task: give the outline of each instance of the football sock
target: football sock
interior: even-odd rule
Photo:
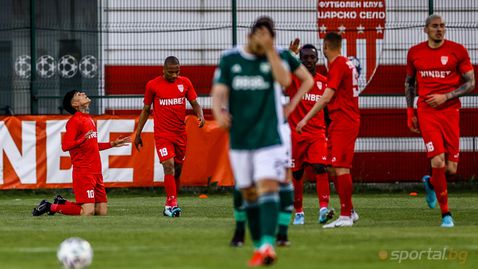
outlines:
[[[255,248],[258,249],[261,245],[261,237],[260,216],[260,210],[259,205],[256,201],[252,202],[246,201],[244,202],[248,225],[250,232],[252,241]]]
[[[293,201],[295,211],[296,213],[301,212],[303,212],[303,180],[305,179],[295,179],[294,177],[293,181],[294,191],[294,203]]]
[[[352,204],[352,179],[350,174],[345,174],[343,175],[337,176],[338,189],[337,191],[339,195],[341,206],[341,216],[351,216],[351,211],[353,207]]]
[[[278,223],[279,213],[279,194],[276,192],[271,192],[269,193],[265,193],[260,195],[258,200],[259,204],[260,212],[261,239],[261,245],[267,244],[271,245],[275,245],[276,237],[276,232]]]
[[[81,206],[77,204],[69,202],[71,203],[67,204],[52,204],[50,208],[50,211],[53,213],[60,213],[64,215],[80,215],[81,213]]]
[[[286,184],[280,184],[279,194],[280,204],[279,210],[278,229],[278,234],[283,235],[287,235],[289,223],[290,223],[292,211],[294,200],[294,196],[293,191],[294,193],[293,185],[290,183]]]
[[[432,168],[432,171],[433,185],[439,205],[440,205],[441,213],[443,214],[448,212],[449,211],[448,206],[448,202],[447,183],[445,173],[446,168],[444,167],[442,168]]]
[[[316,177],[316,189],[319,202],[319,208],[323,208],[323,207],[327,208],[329,204],[330,194],[330,190],[328,178],[328,174],[327,173],[323,173],[321,174],[317,174]]]
[[[167,175],[164,175],[164,185],[167,199],[166,204],[166,206],[175,206],[178,204],[174,204],[177,196],[176,191],[176,185],[174,177],[174,175],[169,174],[165,174]]]
[[[234,187],[233,194],[234,218],[236,223],[236,231],[239,232],[245,232],[246,214],[245,209],[241,192],[235,188]]]

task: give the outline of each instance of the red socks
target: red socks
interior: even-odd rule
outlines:
[[[337,180],[336,180],[338,184],[336,184],[337,192],[339,196],[341,205],[341,216],[351,216],[351,211],[353,207],[352,204],[352,179],[350,174],[346,174],[338,176],[337,175]]]
[[[449,211],[448,206],[448,202],[447,183],[445,174],[446,168],[444,167],[442,168],[432,168],[432,173],[431,182],[434,188],[438,202],[440,206],[441,212],[442,214],[450,212]]]
[[[319,208],[328,207],[330,196],[330,191],[328,178],[328,174],[327,173],[323,173],[321,174],[317,174],[316,177],[316,189],[319,202]]]
[[[303,180],[305,179],[298,179],[300,180],[293,179],[294,191],[294,208],[296,213],[299,212],[303,212]]]
[[[51,212],[56,213],[60,213],[64,215],[80,215],[81,213],[81,206],[75,203],[67,201],[65,204],[52,204],[50,210]]]
[[[177,198],[176,200],[177,194],[176,184],[174,176],[175,175],[167,174],[164,177],[164,183],[166,195],[167,197],[166,206],[177,206]]]

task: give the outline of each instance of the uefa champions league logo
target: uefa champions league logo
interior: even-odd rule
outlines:
[[[92,55],[87,55],[81,58],[78,64],[77,60],[74,56],[68,54],[61,56],[57,62],[54,57],[49,55],[42,55],[38,57],[35,63],[35,70],[39,78],[44,79],[48,79],[54,77],[56,73],[62,78],[67,79],[75,77],[79,73],[84,78],[90,79],[95,78],[98,74],[98,66],[97,59]],[[13,68],[17,77],[21,79],[30,79],[32,70],[31,65],[32,63],[30,55],[20,55],[15,60]]]

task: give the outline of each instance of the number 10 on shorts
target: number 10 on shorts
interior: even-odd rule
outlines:
[[[94,198],[94,190],[89,190],[85,191],[87,192],[87,197],[90,199]]]

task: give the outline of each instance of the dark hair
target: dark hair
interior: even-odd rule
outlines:
[[[275,37],[275,28],[273,20],[269,17],[267,16],[261,16],[254,22],[251,28],[251,34],[255,33],[257,30],[263,27],[265,27],[270,33],[272,37]]]
[[[78,90],[72,90],[68,92],[67,92],[64,97],[63,100],[63,109],[67,111],[68,113],[72,114],[76,113],[77,110],[71,106],[71,101],[75,95],[75,94],[79,92]]]
[[[324,42],[327,42],[329,48],[330,47],[332,49],[337,49],[341,47],[342,41],[342,36],[339,34],[335,32],[329,32],[325,35],[324,40]]]
[[[167,65],[178,65],[180,64],[178,58],[174,56],[169,56],[165,59],[164,63],[165,67]]]
[[[315,53],[315,54],[318,58],[318,53],[317,49],[314,45],[310,44],[307,44],[303,45],[300,49],[299,54],[301,58],[302,54],[302,51],[306,49],[312,49]]]

